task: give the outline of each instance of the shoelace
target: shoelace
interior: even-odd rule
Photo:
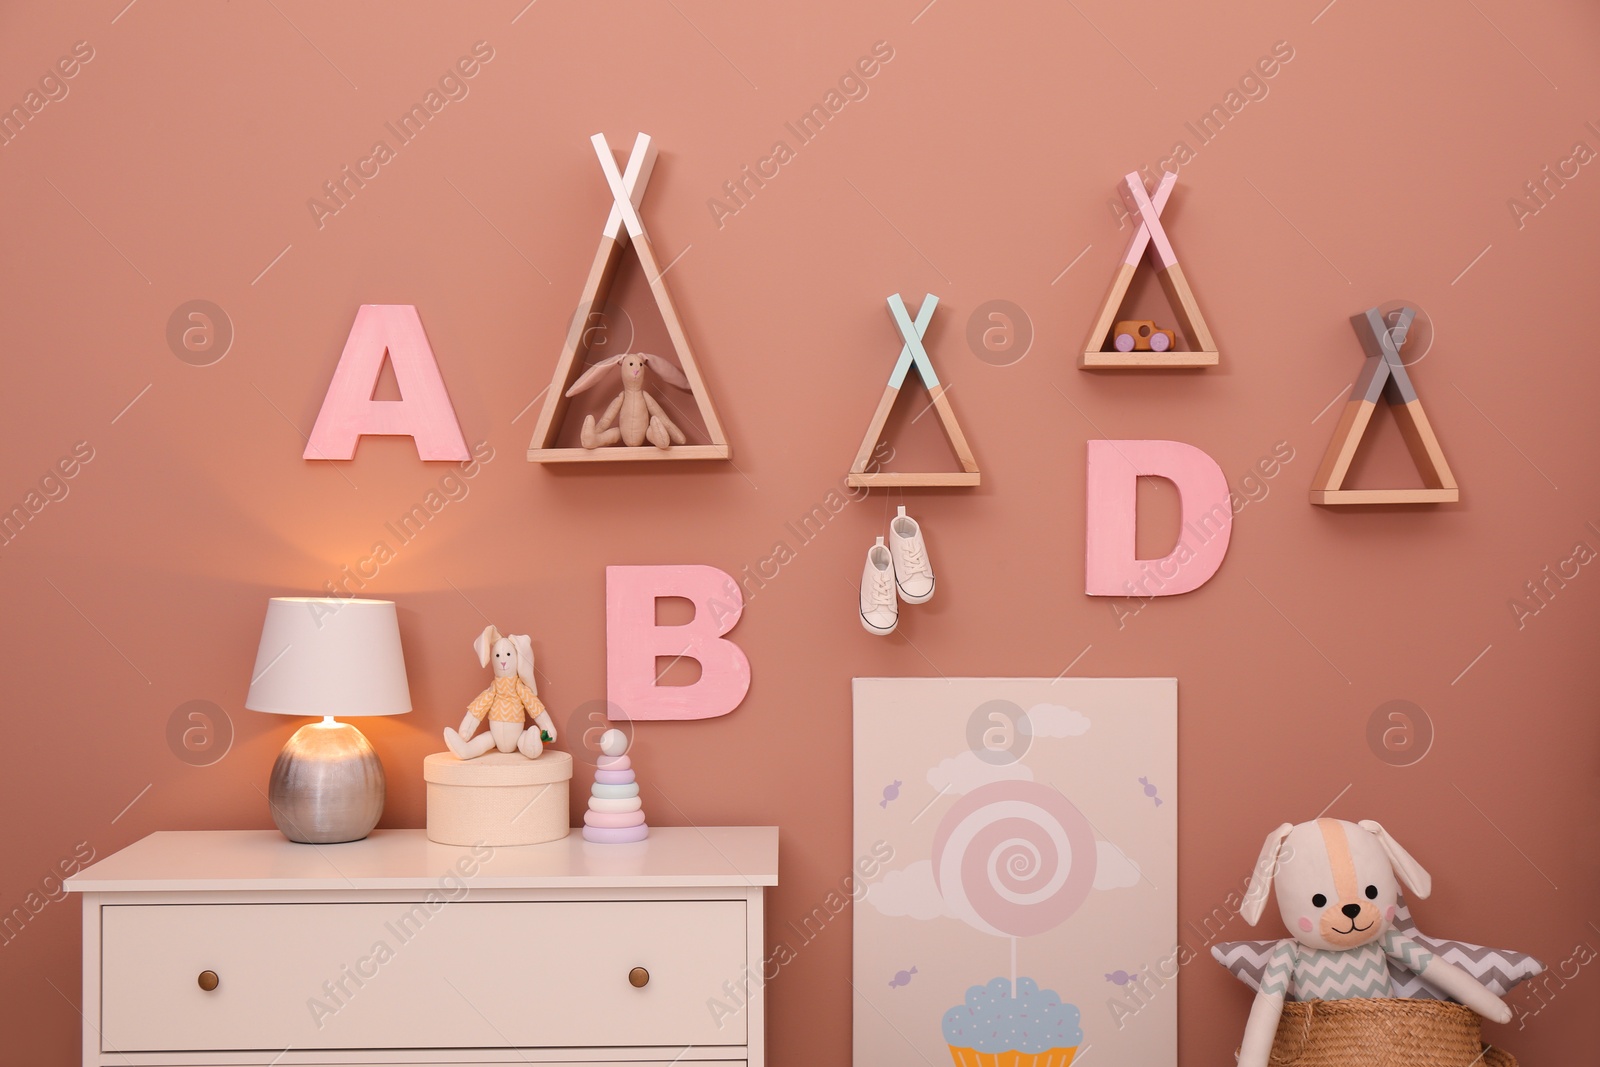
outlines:
[[[894,601],[894,595],[891,576],[885,571],[875,571],[872,591],[875,602],[880,604]]]
[[[920,547],[915,542],[907,542],[903,548],[907,570],[912,573],[921,573],[926,571],[926,565],[923,553]]]

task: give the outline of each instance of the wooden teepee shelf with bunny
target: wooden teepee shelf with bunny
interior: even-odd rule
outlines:
[[[685,460],[727,460],[732,453],[638,212],[658,151],[649,136],[640,132],[622,172],[603,133],[590,138],[614,201],[550,385],[545,395],[528,453],[528,461],[544,463]],[[591,312],[603,307],[624,252],[630,242],[635,249],[678,359],[678,365],[659,355],[626,352],[586,367]],[[613,366],[620,372],[622,391],[599,418],[586,417],[579,448],[556,445],[571,397],[608,379]],[[664,382],[690,393],[704,422],[708,443],[690,445],[661,402],[646,389],[648,371]]]

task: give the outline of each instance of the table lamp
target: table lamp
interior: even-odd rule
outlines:
[[[355,727],[334,718],[408,713],[412,708],[394,602],[384,600],[299,597],[270,598],[245,707],[252,710],[295,716],[321,716],[321,721],[303,726],[294,733],[277,758],[270,778],[269,804],[276,827],[292,841],[318,844],[354,841],[366,837],[381,817],[385,792],[385,772],[371,744]]]

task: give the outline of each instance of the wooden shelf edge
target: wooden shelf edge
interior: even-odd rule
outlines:
[[[1124,352],[1095,350],[1084,350],[1079,361],[1080,369],[1200,368],[1218,365],[1220,357],[1216,350],[1167,352]]]
[[[1313,504],[1332,506],[1399,504],[1430,504],[1459,502],[1460,492],[1458,488],[1425,489],[1326,490],[1310,490],[1310,499]]]
[[[893,473],[885,472],[863,473],[853,472],[848,475],[847,482],[850,487],[972,487],[980,484],[980,472],[909,473]]]
[[[696,460],[728,460],[731,456],[731,447],[726,444],[672,446],[669,450],[648,445],[636,447],[616,446],[586,449],[580,447],[552,448],[530,448],[527,452],[527,461],[541,463],[627,462],[687,461]]]

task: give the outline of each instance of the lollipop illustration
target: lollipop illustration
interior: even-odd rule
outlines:
[[[1098,851],[1093,829],[1079,810],[1059,790],[1031,781],[1003,781],[984,786],[965,795],[942,819],[933,841],[932,868],[935,881],[949,910],[976,930],[1010,939],[1012,975],[969,989],[964,1002],[945,1013],[942,1032],[956,1067],[974,1067],[1002,1056],[1021,1067],[1067,1067],[1083,1039],[1078,1009],[1028,977],[1017,978],[1017,939],[1047,932],[1068,919],[1083,904],[1093,886]]]
[[[1036,935],[1057,927],[1080,907],[1093,887],[1097,851],[1094,831],[1080,811],[1058,790],[1036,782],[1017,780],[993,783],[966,794],[943,818],[933,840],[932,863],[934,877],[942,896],[956,915],[981,932],[1013,938]]]

